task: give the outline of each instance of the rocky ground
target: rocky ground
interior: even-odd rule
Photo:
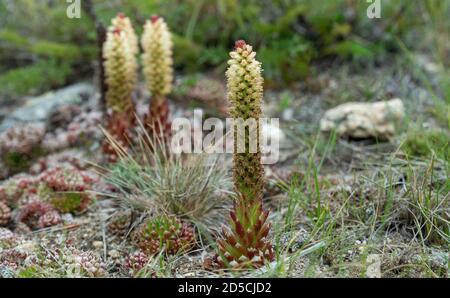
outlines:
[[[449,270],[449,216],[448,155],[431,157],[410,158],[405,155],[404,145],[407,140],[411,123],[422,123],[422,129],[438,127],[430,93],[413,74],[387,66],[373,69],[369,72],[355,72],[349,67],[331,67],[315,78],[292,86],[285,90],[266,90],[264,112],[267,117],[280,117],[282,130],[275,132],[281,147],[280,162],[266,167],[267,185],[265,201],[274,223],[271,236],[278,255],[277,261],[265,268],[238,273],[247,276],[344,277],[447,277]],[[33,98],[28,98],[13,105],[0,107],[0,149],[2,153],[0,200],[0,276],[41,277],[107,277],[130,276],[161,277],[173,276],[182,277],[227,275],[232,273],[206,270],[203,265],[205,259],[213,250],[214,241],[209,241],[197,231],[196,245],[190,252],[171,256],[160,254],[150,256],[139,251],[131,236],[132,220],[116,199],[107,196],[112,190],[97,166],[104,162],[100,149],[104,137],[100,127],[102,118],[98,102],[99,94],[91,83],[80,83]],[[173,116],[192,116],[192,107],[201,107],[207,115],[224,117],[226,110],[224,85],[212,75],[201,75],[193,77],[180,77],[171,100]],[[393,108],[366,106],[346,107],[326,113],[330,109],[347,102],[371,102],[396,98]],[[137,91],[136,98],[148,98],[145,91]],[[146,103],[139,100],[142,111],[146,110]],[[59,198],[61,193],[69,193],[74,196]],[[210,228],[213,235],[220,226]]]

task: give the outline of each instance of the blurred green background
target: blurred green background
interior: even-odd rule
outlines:
[[[34,94],[92,76],[95,67],[96,47],[95,19],[108,25],[111,18],[121,11],[131,18],[138,33],[142,32],[142,25],[153,13],[165,17],[174,35],[176,69],[183,73],[193,73],[203,71],[223,71],[228,53],[236,39],[245,39],[257,49],[259,59],[263,62],[266,81],[271,86],[284,86],[313,76],[330,63],[354,63],[361,66],[382,64],[392,55],[404,54],[401,47],[433,53],[435,59],[448,67],[448,41],[450,29],[450,1],[439,0],[405,1],[381,0],[381,19],[368,19],[366,12],[369,3],[364,0],[164,0],[82,0],[81,19],[69,19],[66,14],[68,2],[60,0],[0,0],[0,99],[4,100],[30,94]]]

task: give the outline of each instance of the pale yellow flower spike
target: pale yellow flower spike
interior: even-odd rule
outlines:
[[[172,88],[173,75],[173,71],[172,67],[173,63],[172,52],[172,43],[171,34],[166,23],[161,17],[154,16],[144,25],[144,31],[141,42],[142,47],[144,52],[142,56],[143,66],[143,70],[147,83],[149,89],[153,96],[157,98],[164,96],[170,93]]]
[[[139,51],[138,39],[134,29],[131,22],[129,18],[124,15],[123,13],[119,13],[116,18],[112,19],[112,31],[115,29],[119,29],[125,32],[126,35],[131,49],[132,53],[136,55]]]
[[[132,101],[131,96],[133,89],[133,85],[129,83],[129,58],[131,52],[126,35],[123,31],[117,29],[117,30],[108,32],[106,40],[103,46],[103,56],[105,60],[104,64],[105,74],[105,79],[107,86],[106,100],[109,108],[116,112],[127,112],[132,106]]]
[[[128,72],[127,79],[134,89],[137,82],[138,74],[138,64],[136,56],[139,52],[139,48],[138,39],[134,29],[131,22],[129,18],[122,13],[120,13],[111,21],[111,25],[108,30],[109,32],[113,32],[117,30],[123,31],[129,48],[129,54],[127,58],[127,64]]]
[[[229,66],[226,72],[228,93],[227,96],[233,105],[231,113],[234,118],[240,118],[247,119],[251,117],[255,118],[259,118],[261,114],[261,106],[263,94],[263,79],[261,74],[262,70],[261,63],[255,59],[256,53],[250,45],[246,44],[242,39],[236,42],[235,50],[229,53],[231,58],[228,62]]]

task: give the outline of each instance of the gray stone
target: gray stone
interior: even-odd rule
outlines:
[[[404,105],[400,99],[396,98],[388,101],[382,101],[371,103],[361,103],[357,102],[345,103],[327,111],[320,121],[320,127],[323,132],[328,132],[335,130],[338,136],[360,139],[375,138],[382,140],[390,140],[395,134],[397,125],[401,122],[404,117]]]
[[[23,106],[17,109],[11,114],[6,117],[0,126],[0,132],[14,125],[25,122],[38,122],[46,120],[54,109],[62,105],[71,104],[81,104],[85,101],[92,99],[95,93],[95,89],[93,85],[86,83],[79,83],[61,89],[49,92],[37,97],[32,97],[28,98]]]

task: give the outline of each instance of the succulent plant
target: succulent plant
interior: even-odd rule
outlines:
[[[103,277],[106,273],[105,265],[100,258],[95,254],[91,252],[79,251],[74,250],[73,254],[71,259],[77,271],[79,270],[82,276],[93,277]]]
[[[133,124],[134,120],[134,104],[132,100],[132,94],[136,79],[134,72],[136,71],[136,62],[132,47],[129,43],[129,32],[117,27],[113,26],[108,30],[106,41],[103,46],[103,50],[105,77],[107,87],[106,100],[109,111],[107,129],[111,135],[125,146],[129,140],[129,131]],[[113,151],[109,142],[105,142],[103,149],[104,153],[110,156],[110,160],[114,161],[115,149]]]
[[[131,212],[127,210],[123,211],[119,211],[114,214],[111,218],[108,224],[108,229],[110,233],[120,236],[124,236],[128,231],[131,225],[132,215],[131,217]]]
[[[267,238],[271,225],[267,222],[268,212],[262,210],[262,202],[245,205],[238,205],[244,202],[237,202],[234,208],[234,211],[230,212],[231,220],[231,230],[223,226],[223,239],[218,240],[219,253],[215,260],[221,267],[242,268],[261,267],[268,261],[272,261],[274,257],[273,247]]]
[[[14,233],[21,235],[30,233],[31,232],[32,232],[31,228],[26,225],[25,223],[21,222],[17,222],[14,231]]]
[[[61,221],[61,217],[59,213],[55,210],[56,211],[50,211],[45,213],[39,218],[37,226],[39,227],[37,228],[44,228],[53,226],[59,224]]]
[[[54,213],[56,211],[52,205],[46,202],[38,201],[34,201],[29,203],[20,209],[17,217],[17,221],[25,224],[32,229],[42,228],[47,227],[51,224],[57,224],[61,221],[56,219],[58,219]],[[47,215],[47,213],[52,213],[51,215]]]
[[[20,241],[20,239],[16,234],[9,230],[10,229],[0,227],[0,250],[3,249],[8,249],[14,247],[18,245]]]
[[[139,250],[128,255],[125,259],[124,263],[124,267],[128,270],[129,274],[133,276],[135,275],[146,266],[149,261],[149,257],[143,252]]]
[[[20,206],[24,201],[28,201],[28,197],[31,196],[37,192],[37,187],[38,181],[34,177],[21,174],[19,174],[12,177],[5,181],[0,187],[0,201],[2,201],[10,207],[13,208]]]
[[[72,120],[82,112],[82,107],[76,104],[63,104],[65,105],[58,106],[52,111],[48,118],[48,124],[49,130],[54,130],[69,125]]]
[[[99,125],[102,121],[102,113],[97,111],[83,111],[72,119],[71,120],[67,127],[60,127],[46,134],[42,144],[43,149],[47,152],[54,152],[77,146],[89,147],[93,141],[102,139],[103,135]]]
[[[167,254],[176,254],[180,252],[185,252],[191,249],[195,244],[195,236],[193,227],[186,223],[183,223],[175,217],[172,216],[163,215],[149,219],[142,224],[134,234],[133,237],[138,247],[144,252],[149,255],[154,255],[163,251]]]
[[[226,73],[228,84],[228,98],[232,105],[231,112],[232,118],[247,120],[252,118],[256,120],[257,152],[252,154],[250,147],[251,130],[247,128],[245,134],[245,150],[241,153],[237,151],[238,135],[235,129],[234,138],[233,172],[234,183],[237,195],[233,209],[230,213],[231,219],[231,229],[223,227],[223,238],[218,240],[218,254],[215,258],[215,262],[222,267],[243,268],[260,267],[266,263],[272,261],[274,257],[272,246],[267,238],[271,224],[267,222],[268,212],[263,210],[262,205],[263,190],[264,186],[259,137],[260,132],[259,121],[261,113],[261,104],[263,92],[263,79],[261,75],[261,63],[254,58],[256,54],[250,45],[246,44],[242,39],[236,42],[234,51],[230,53],[231,58],[228,62],[229,67]]]
[[[31,161],[41,153],[41,144],[45,134],[45,127],[40,124],[24,124],[24,125],[12,127],[3,132],[0,136],[0,151],[1,161],[7,169],[7,175],[16,173],[24,170],[28,168]]]
[[[0,227],[0,241],[14,237],[14,233],[8,229],[6,228]]]
[[[26,193],[22,195],[18,201],[16,207],[16,209],[20,209],[32,202],[42,201],[40,195],[36,193]]]
[[[27,272],[32,277],[69,277],[73,278],[94,277],[104,277],[106,274],[106,265],[98,255],[91,251],[83,251],[71,246],[62,245],[57,247],[52,246],[46,247],[42,253],[32,264],[34,267],[36,272]]]
[[[71,149],[48,155],[37,160],[30,168],[29,172],[33,175],[37,175],[48,169],[59,167],[72,167],[78,170],[83,170],[87,169],[88,165],[87,159],[83,151]]]
[[[152,99],[150,105],[148,117],[145,121],[149,126],[149,133],[158,135],[162,134],[165,138],[170,136],[171,126],[169,116],[169,104],[166,97],[172,90],[173,72],[172,43],[171,34],[163,18],[157,16],[153,16],[146,23],[144,27],[144,32],[141,40],[141,44],[144,52],[142,56],[143,66],[143,70],[150,93],[151,91]]]
[[[66,168],[58,167],[44,171],[40,176],[40,181],[42,182],[39,188],[39,193],[45,200],[49,202],[59,211],[63,213],[76,213],[85,211],[91,201],[91,196],[85,191],[91,189],[94,178],[79,170],[71,168]]]
[[[11,248],[0,251],[0,265],[8,268],[14,271],[18,269],[17,268],[23,264],[26,259],[28,255],[24,250],[17,248]]]
[[[10,262],[17,263],[23,262],[26,258],[27,257],[27,253],[22,249],[18,248],[10,248],[12,249],[7,249],[1,252],[0,256],[0,260],[5,261],[5,260]]]
[[[0,201],[0,226],[4,226],[8,224],[11,218],[11,210],[4,202]]]

